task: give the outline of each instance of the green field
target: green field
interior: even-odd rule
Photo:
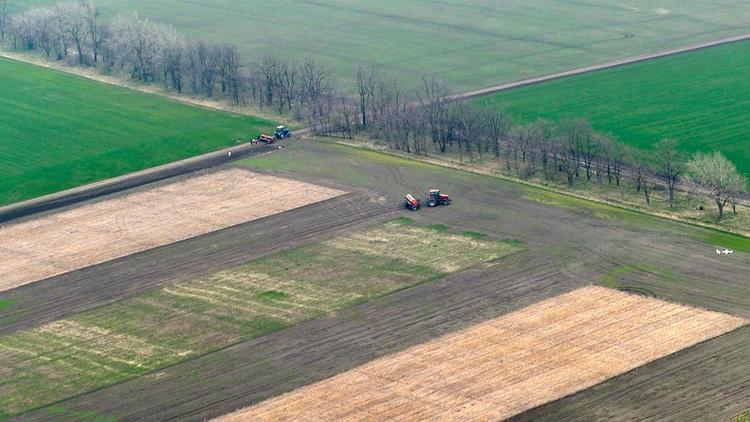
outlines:
[[[235,144],[237,139],[248,139],[273,126],[272,122],[246,116],[234,115],[181,104],[159,96],[145,94],[92,81],[31,65],[0,59],[0,173],[0,206],[189,157]]]
[[[746,2],[738,0],[713,1],[710,7],[698,0],[629,1],[626,5],[614,0],[575,2],[561,0],[511,1],[477,0],[469,2],[458,0],[433,1],[425,0],[338,0],[316,1],[286,0],[219,0],[201,1],[163,0],[95,0],[108,17],[118,11],[135,9],[143,16],[174,24],[183,34],[203,37],[212,41],[235,43],[248,60],[270,53],[294,59],[310,56],[335,67],[340,77],[352,78],[358,63],[369,63],[394,77],[416,83],[418,74],[434,74],[459,89],[474,88],[657,50],[714,39],[745,32],[750,22],[750,8]],[[53,3],[57,0],[9,0],[18,7]]]
[[[512,254],[521,249],[518,245],[454,233],[414,225],[407,219],[399,219],[331,240],[307,245],[194,280],[166,285],[148,293],[54,322],[0,337],[0,420],[11,415],[124,380],[310,319],[337,311],[388,293],[438,278],[446,274]]]
[[[742,42],[597,72],[557,80],[492,95],[475,100],[480,106],[496,108],[504,107],[527,122],[540,118],[557,121],[567,117],[587,117],[596,129],[613,135],[621,141],[639,148],[648,148],[661,139],[667,137],[676,138],[680,149],[688,153],[699,151],[721,151],[734,162],[743,173],[750,174],[750,97],[746,94],[750,88],[750,80],[746,76],[750,70],[750,42]]]

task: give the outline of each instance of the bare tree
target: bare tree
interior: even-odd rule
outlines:
[[[105,40],[109,34],[106,26],[100,22],[100,16],[98,10],[92,1],[88,0],[83,3],[84,11],[84,15],[91,53],[93,56],[94,63],[98,63],[99,59]]]
[[[563,121],[562,126],[568,152],[567,153],[571,160],[569,164],[573,165],[575,177],[579,177],[579,172],[582,153],[584,149],[584,145],[590,141],[592,134],[591,128],[587,121],[583,119],[575,119],[571,121]],[[590,170],[589,166],[586,167],[587,175]]]
[[[8,9],[8,4],[7,0],[0,0],[0,41],[4,41],[6,36],[9,21],[8,18],[9,14]]]
[[[242,70],[241,58],[237,50],[234,46],[224,46],[222,49],[220,70],[222,93],[229,96],[233,104],[238,105],[244,104],[246,88],[245,83],[246,79],[243,75]]]
[[[9,21],[9,33],[12,39],[13,49],[22,49],[32,50],[37,48],[37,42],[35,34],[34,22],[30,12],[26,12],[19,15],[11,17]]]
[[[173,28],[164,28],[160,41],[161,43],[161,51],[160,55],[161,59],[162,75],[164,86],[167,91],[172,90],[182,94],[183,88],[183,75],[185,46],[184,42]]]
[[[711,154],[696,154],[694,158],[688,163],[688,168],[695,181],[711,195],[718,208],[720,221],[724,216],[724,208],[727,202],[734,198],[738,193],[743,192],[747,189],[747,181],[737,170],[734,164],[717,151]]]
[[[133,78],[146,82],[153,81],[157,73],[160,44],[159,37],[166,27],[153,24],[147,19],[142,19],[136,12],[116,15],[112,23],[111,46],[115,53],[115,60],[120,67],[126,68]]]
[[[55,6],[60,23],[60,32],[75,45],[78,57],[79,66],[85,64],[84,47],[86,43],[89,35],[89,31],[87,23],[87,15],[88,11],[84,3],[74,0],[71,0],[59,3]]]
[[[569,135],[557,139],[556,147],[556,155],[558,158],[559,170],[564,173],[566,177],[566,181],[569,186],[573,186],[580,164],[580,162],[577,155],[571,147],[571,141]]]
[[[639,192],[643,189],[646,178],[648,171],[648,166],[647,161],[643,155],[639,153],[634,155],[632,162],[631,169],[631,178],[637,192]]]
[[[656,144],[655,149],[655,158],[659,168],[659,173],[666,183],[668,190],[670,206],[674,204],[674,195],[675,185],[679,177],[683,174],[685,167],[676,149],[676,141],[672,139],[663,139]]]
[[[434,78],[429,78],[422,77],[422,90],[417,95],[425,116],[431,136],[432,142],[437,145],[441,153],[445,153],[449,137],[449,96],[450,90],[446,84]]]
[[[642,190],[644,194],[645,199],[648,206],[651,206],[651,195],[653,188],[653,184],[646,179],[644,178],[642,182]]]
[[[375,87],[375,77],[373,71],[361,65],[357,69],[356,79],[357,83],[357,92],[359,96],[359,109],[361,120],[361,124],[363,128],[367,127],[368,122],[367,117],[367,111],[373,99]]]

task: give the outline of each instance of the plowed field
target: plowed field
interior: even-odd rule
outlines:
[[[262,175],[242,170],[234,169],[199,176],[70,209],[62,212],[0,228],[0,292],[49,277],[214,231],[341,195],[342,191],[284,178]]]
[[[500,420],[591,386],[666,355],[737,328],[745,323],[743,319],[598,287],[586,287],[533,305],[517,311],[374,361],[326,380],[223,417],[220,421],[242,421],[313,420],[328,421],[351,420]]]

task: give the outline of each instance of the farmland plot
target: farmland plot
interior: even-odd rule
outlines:
[[[614,135],[620,141],[641,149],[649,149],[662,138],[674,138],[684,153],[722,151],[744,174],[750,174],[750,123],[747,118],[750,102],[746,94],[750,88],[750,83],[745,76],[750,70],[750,42],[745,41],[587,74],[578,75],[490,95],[474,100],[478,105],[496,109],[505,108],[521,120],[530,121],[540,118],[556,121],[563,119],[583,117],[588,118],[595,129]]]
[[[542,302],[377,360],[331,378],[222,417],[219,421],[328,420],[500,420],[598,383],[661,357],[742,326],[747,321],[736,317],[645,298],[599,287],[586,287]]]
[[[742,0],[725,0],[711,8],[697,0],[632,0],[624,4],[618,1],[576,2],[557,0],[486,0],[460,1],[341,0],[325,1],[278,0],[215,0],[205,1],[159,0],[96,0],[108,17],[122,11],[136,10],[143,16],[173,24],[186,35],[203,37],[215,42],[236,44],[246,60],[258,60],[269,53],[293,60],[308,56],[336,69],[336,75],[352,87],[356,68],[361,63],[370,64],[380,72],[419,87],[419,75],[434,75],[459,89],[470,89],[634,55],[717,39],[746,32],[750,17],[750,7]],[[53,3],[57,0],[10,0],[11,6],[22,7]]]
[[[243,170],[234,169],[199,176],[150,188],[137,192],[81,206],[39,218],[10,225],[0,228],[0,290],[6,290],[52,276],[152,248],[342,195],[344,192],[293,180],[270,176],[263,176]]]
[[[245,115],[239,115],[182,104],[166,98],[97,82],[41,67],[0,58],[0,176],[0,206],[161,165],[235,145],[238,139],[248,139],[275,126],[273,122]]]
[[[334,240],[304,246],[194,280],[169,284],[153,291],[82,314],[0,337],[0,375],[0,418],[63,399],[148,372],[280,329],[300,321],[320,316],[387,293],[444,276],[443,266],[436,263],[421,265],[396,258],[373,249],[366,251],[340,248],[342,244],[357,243],[377,232],[378,242],[408,242],[423,255],[432,254],[457,270],[516,252],[519,248],[505,243],[488,240],[465,242],[462,235],[436,232],[427,228],[412,227],[398,222],[391,222]],[[439,242],[454,244],[455,252],[475,258],[459,261],[445,249],[432,248]],[[430,242],[420,242],[427,237],[434,239]]]

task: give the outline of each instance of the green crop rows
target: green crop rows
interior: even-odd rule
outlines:
[[[691,153],[698,151],[721,151],[746,174],[750,173],[750,121],[747,117],[750,110],[750,80],[746,76],[750,69],[750,42],[742,42],[597,72],[557,80],[513,90],[474,100],[481,106],[496,108],[506,107],[510,112],[526,121],[542,118],[557,121],[564,118],[587,117],[596,129],[613,135],[623,142],[639,148],[647,149],[660,139],[667,137],[675,138],[684,152]]]
[[[366,0],[303,1],[295,0],[220,0],[200,1],[162,0],[96,0],[107,18],[120,11],[136,10],[143,16],[173,24],[185,35],[203,37],[211,41],[235,43],[247,60],[257,59],[268,53],[293,60],[309,56],[335,68],[338,76],[351,82],[359,63],[371,64],[384,73],[417,86],[419,74],[433,74],[460,90],[492,85],[502,82],[683,45],[716,39],[745,32],[750,10],[742,0],[725,0],[715,7],[706,7],[705,2],[690,0],[655,3],[647,0],[580,2],[555,0],[511,1],[479,0],[469,2],[458,0],[434,1]],[[16,7],[53,3],[57,0],[9,0]]]
[[[251,117],[229,114],[186,105],[157,96],[99,83],[31,65],[0,59],[0,158],[0,206],[186,158],[236,144],[237,139],[249,139],[272,127],[274,123]]]

